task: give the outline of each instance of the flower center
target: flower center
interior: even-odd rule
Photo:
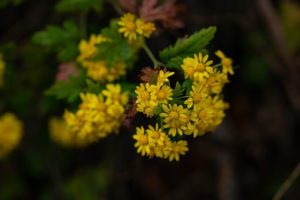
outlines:
[[[142,92],[141,92],[140,96],[142,100],[148,100],[149,99],[149,95],[148,92],[144,91]]]
[[[161,90],[160,89],[157,93],[158,100],[159,99],[165,99],[167,95],[165,91]]]
[[[230,66],[232,63],[231,59],[227,58],[225,58],[224,60],[223,58],[222,64],[225,66]]]
[[[136,26],[134,22],[128,22],[127,27],[128,31],[130,32],[134,32],[136,30]]]
[[[194,97],[194,103],[199,103],[201,100],[201,95],[199,94],[195,94]]]
[[[202,72],[205,70],[205,64],[203,63],[199,63],[198,65],[198,69],[201,73]]]
[[[169,116],[171,117],[169,118],[176,119],[180,116],[179,115],[177,112],[173,111],[171,112],[170,112]]]
[[[139,142],[143,145],[147,144],[148,140],[147,136],[144,135],[140,137]]]
[[[186,68],[186,74],[190,76],[192,76],[194,72],[193,68],[194,67],[190,66]]]

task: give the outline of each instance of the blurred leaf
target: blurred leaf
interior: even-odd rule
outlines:
[[[67,61],[76,58],[78,54],[78,50],[77,46],[80,38],[80,34],[79,30],[77,26],[74,22],[70,21],[66,21],[63,23],[63,27],[53,26],[51,25],[46,28],[46,30],[35,33],[33,37],[32,38],[32,43],[40,45],[49,48],[49,49],[58,53],[58,58],[62,61]]]
[[[59,99],[65,99],[69,102],[71,103],[76,101],[84,87],[85,83],[85,79],[83,76],[79,76],[77,77],[70,77],[68,80],[64,81],[58,81],[49,89],[45,92],[45,94],[50,96],[54,96]]]
[[[132,97],[135,97],[136,96],[135,89],[137,85],[138,84],[132,83],[122,82],[120,83],[121,85],[122,91],[126,91],[130,93],[128,94]]]
[[[88,90],[88,92],[90,92],[96,94],[100,93],[104,88],[103,84],[101,84],[98,82],[92,81],[94,80],[87,79],[86,82]]]
[[[24,1],[22,0],[0,0],[0,8],[2,8],[10,4],[14,5],[15,6],[21,5],[20,4]]]
[[[173,69],[171,68],[177,69],[181,69],[181,65],[184,58],[185,57],[178,56],[176,57],[175,57],[169,60],[167,63],[168,68]]]
[[[56,5],[56,10],[60,12],[79,12],[77,11],[87,12],[87,11],[92,9],[96,11],[96,12],[100,12],[102,9],[104,0],[60,0]]]
[[[209,27],[205,29],[203,29],[193,34],[189,37],[181,39],[178,39],[174,45],[164,49],[160,52],[160,57],[163,62],[168,63],[168,66],[169,64],[171,68],[177,68],[179,67],[181,63],[183,58],[187,56],[190,56],[201,51],[204,47],[206,47],[213,38],[216,31],[216,27]]]
[[[97,47],[98,51],[94,59],[101,58],[101,60],[105,60],[109,68],[115,65],[115,63],[121,60],[125,62],[127,65],[127,67],[131,67],[133,62],[135,59],[135,53],[133,48],[128,42],[126,38],[122,37],[123,36],[119,34],[117,24],[114,22],[112,22],[109,28],[102,29],[101,34],[105,37],[110,39],[109,41],[100,43]]]

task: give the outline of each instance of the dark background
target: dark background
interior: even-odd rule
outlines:
[[[25,124],[25,133],[21,145],[9,156],[0,162],[0,199],[150,199],[177,200],[192,199],[211,200],[215,199],[230,200],[238,199],[249,200],[271,199],[284,181],[299,162],[300,94],[299,74],[300,70],[300,33],[300,5],[299,1],[240,0],[180,1],[186,8],[186,12],[181,16],[185,24],[184,28],[177,30],[168,30],[148,41],[149,46],[156,52],[174,42],[177,38],[211,25],[217,25],[217,34],[209,48],[212,50],[221,49],[234,60],[235,75],[231,77],[231,83],[227,85],[224,92],[225,99],[231,104],[223,123],[215,132],[189,141],[190,151],[177,163],[164,160],[143,158],[136,153],[131,138],[134,131],[122,128],[119,135],[113,135],[83,150],[74,150],[61,147],[50,140],[47,127],[49,117],[61,114],[66,106],[64,102],[44,96],[44,91],[53,83],[58,64],[53,55],[39,53],[41,49],[30,44],[30,39],[35,32],[44,28],[48,24],[58,24],[67,17],[78,19],[78,14],[61,15],[54,12],[54,0],[25,0],[17,6],[9,5],[0,9],[0,42],[2,50],[7,52],[8,77],[7,88],[2,90],[0,112],[9,110],[18,114]],[[92,13],[87,17],[91,32],[108,24],[110,18],[119,16],[108,3],[101,14]],[[283,199],[290,200],[300,200],[300,183],[298,179],[286,193]],[[151,64],[143,52],[138,63]],[[284,10],[283,5],[289,2],[296,11]],[[132,80],[136,80],[136,70],[127,76]]]

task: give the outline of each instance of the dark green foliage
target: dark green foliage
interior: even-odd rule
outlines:
[[[65,99],[69,102],[71,103],[76,101],[77,100],[85,85],[85,79],[83,76],[80,76],[76,77],[70,77],[68,80],[58,81],[50,88],[45,92],[45,94],[50,96],[54,96],[59,99]]]
[[[103,2],[103,0],[61,0],[57,3],[56,8],[56,10],[60,12],[77,12],[79,11],[86,12],[93,9],[94,11],[99,12],[102,10]]]
[[[118,26],[115,21],[113,21],[110,26],[111,27],[102,29],[101,33],[104,37],[109,38],[109,41],[105,42],[100,43],[102,44],[97,45],[97,50],[98,48],[97,54],[94,59],[98,59],[105,60],[107,63],[108,67],[110,67],[114,66],[117,62],[121,60],[125,62],[129,68],[131,67],[135,59],[134,50],[132,46],[128,43],[127,39],[122,36],[118,31]]]
[[[163,62],[167,63],[167,65],[171,68],[180,68],[180,66],[184,57],[191,56],[196,53],[199,52],[208,45],[210,41],[214,38],[214,35],[216,31],[216,27],[208,27],[197,32],[188,37],[182,39],[178,39],[174,45],[164,49],[160,52],[160,57]]]
[[[76,24],[72,21],[66,21],[63,23],[63,27],[61,27],[50,25],[44,30],[36,33],[32,38],[32,43],[37,44],[47,48],[52,51],[54,51],[58,53],[58,57],[60,61],[68,61],[73,59],[77,57],[78,53],[78,44],[80,37],[80,33],[78,28]]]

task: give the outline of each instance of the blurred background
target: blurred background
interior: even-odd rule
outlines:
[[[67,103],[44,95],[44,91],[50,87],[55,79],[59,63],[52,52],[33,44],[30,40],[34,34],[50,24],[60,24],[67,18],[80,21],[79,13],[60,13],[55,10],[55,0],[0,0],[0,51],[4,54],[7,69],[5,85],[0,92],[0,112],[13,111],[24,123],[25,132],[21,143],[16,150],[0,162],[0,200],[13,199],[78,199],[82,200],[105,199],[120,199],[124,200],[142,199],[183,200],[190,199],[215,200],[234,200],[271,199],[295,167],[300,160],[300,114],[300,0],[219,0],[177,1],[181,19],[185,25],[181,28],[163,30],[147,42],[154,53],[175,42],[178,37],[183,37],[205,27],[213,25],[217,26],[217,34],[210,46],[211,50],[221,49],[234,60],[235,74],[225,89],[224,96],[230,105],[223,123],[215,132],[189,141],[190,152],[178,162],[169,162],[165,160],[143,158],[137,154],[133,146],[132,136],[134,129],[122,128],[119,135],[112,135],[85,149],[70,149],[62,147],[49,139],[48,122],[51,117],[61,115]],[[97,32],[103,27],[109,24],[109,19],[119,16],[109,3],[105,3],[101,12],[90,12],[87,17],[88,33]],[[297,179],[282,198],[288,200],[300,200],[300,181]],[[142,51],[137,65],[150,65],[151,63]],[[137,81],[138,68],[134,73],[129,73],[128,78]]]

